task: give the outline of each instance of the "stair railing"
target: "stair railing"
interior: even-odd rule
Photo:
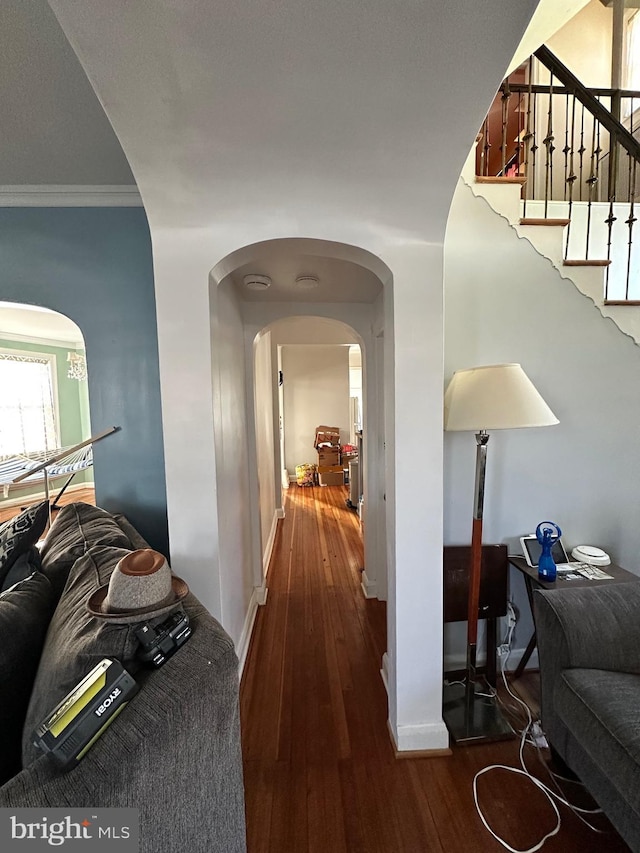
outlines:
[[[544,222],[566,226],[564,245],[564,263],[568,265],[606,267],[604,298],[607,304],[640,304],[640,244],[634,242],[635,202],[639,189],[640,142],[634,136],[640,132],[640,119],[634,112],[640,109],[640,91],[585,87],[546,46],[541,46],[530,59],[524,81],[508,77],[503,83],[479,134],[477,172],[480,176],[510,178],[523,184],[523,222]],[[548,84],[534,82],[534,78],[548,73]],[[494,151],[493,139],[499,142]]]

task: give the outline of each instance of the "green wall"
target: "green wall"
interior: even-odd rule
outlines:
[[[58,395],[58,424],[61,446],[69,446],[79,443],[90,436],[89,402],[87,382],[68,378],[67,353],[75,347],[61,342],[58,346],[32,341],[21,341],[4,339],[0,335],[0,349],[24,352],[42,353],[55,356],[57,389]],[[12,487],[8,498],[5,500],[0,490],[0,502],[24,497],[42,491],[42,485],[26,488]],[[72,483],[76,484],[93,481],[92,468],[87,471],[77,473]],[[63,486],[65,479],[61,478],[54,481],[52,488],[55,492]]]

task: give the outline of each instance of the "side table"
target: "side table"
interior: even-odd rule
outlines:
[[[482,556],[479,607],[478,618],[487,620],[486,641],[486,680],[492,687],[496,687],[497,671],[496,655],[497,651],[497,619],[505,615],[507,610],[508,558],[506,545],[500,545],[482,545]],[[471,546],[445,546],[443,551],[444,595],[444,622],[466,621],[468,613],[469,572],[471,555]]]
[[[588,587],[596,584],[603,585],[627,582],[634,580],[640,581],[639,577],[615,564],[601,567],[603,571],[613,576],[611,578],[599,580],[590,580],[586,578],[579,580],[567,580],[560,573],[555,582],[551,583],[539,579],[537,569],[529,566],[523,556],[509,555],[508,562],[523,574],[528,599],[534,624],[534,630],[523,655],[514,672],[513,679],[519,678],[530,658],[536,646],[536,638],[533,593],[534,589],[544,589],[551,590],[556,589]]]

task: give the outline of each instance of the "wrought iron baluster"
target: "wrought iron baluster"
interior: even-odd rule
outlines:
[[[609,213],[607,219],[604,220],[607,227],[607,260],[611,260],[612,233],[613,225],[617,218],[614,214],[614,201],[611,197],[609,205]],[[610,265],[606,267],[605,280],[605,301],[608,297],[610,280]]]
[[[521,139],[523,131],[522,122],[522,108],[523,96],[522,92],[518,92],[518,102],[516,107],[517,123],[517,131],[515,153],[515,159],[516,175],[520,176],[522,142]]]
[[[595,160],[595,165],[594,197],[595,202],[600,200],[600,156],[602,152],[600,141],[601,123],[594,118],[594,125],[596,141],[596,147],[594,152]]]
[[[592,206],[593,198],[597,185],[598,178],[596,172],[595,160],[596,156],[596,140],[597,136],[596,119],[594,115],[593,119],[591,152],[590,159],[590,175],[586,182],[588,186],[587,225],[585,247],[585,259],[589,260],[589,250],[591,223]]]
[[[536,199],[536,185],[537,169],[536,165],[537,157],[537,151],[539,147],[537,144],[537,110],[538,104],[537,93],[534,93],[533,98],[533,136],[531,148],[532,160],[532,168],[529,176],[531,179],[531,193],[529,197],[532,199]]]
[[[509,103],[511,95],[508,78],[504,82],[502,89],[501,104],[502,121],[501,136],[501,169],[500,173],[503,177],[506,176],[507,152],[507,133],[509,113]]]
[[[582,104],[581,116],[580,146],[578,150],[579,158],[579,201],[583,201],[583,180],[584,172],[583,168],[584,164],[584,154],[586,150],[584,143],[584,130],[585,108]]]
[[[569,223],[567,227],[564,258],[568,259],[572,211],[574,186],[577,179],[574,167],[575,141],[576,100],[575,95],[572,98],[571,123],[571,142],[570,151],[569,174],[567,178],[568,188],[568,213]]]
[[[545,184],[544,207],[544,218],[548,218],[548,206],[553,174],[552,169],[554,147],[553,144],[554,139],[553,130],[553,74],[551,74],[550,81],[550,87],[548,99],[547,124],[546,136],[543,140],[546,149],[545,168]]]
[[[571,150],[569,143],[569,97],[568,94],[565,98],[565,144],[562,150],[564,157],[564,174],[563,197],[565,202],[567,199],[567,187],[569,172],[569,154]]]
[[[630,186],[630,209],[629,216],[625,223],[628,225],[628,243],[627,264],[625,290],[625,300],[629,299],[630,276],[631,268],[632,241],[633,229],[634,225],[637,220],[634,214],[635,200],[635,186],[637,162],[634,158],[632,169],[632,183]]]

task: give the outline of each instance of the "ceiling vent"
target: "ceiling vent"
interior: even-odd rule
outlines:
[[[244,284],[247,289],[257,291],[266,290],[271,284],[271,279],[269,276],[256,274],[247,274],[243,280]]]
[[[317,287],[319,283],[319,278],[314,275],[300,275],[296,278],[295,283],[297,288],[303,290],[309,290],[313,289]]]

